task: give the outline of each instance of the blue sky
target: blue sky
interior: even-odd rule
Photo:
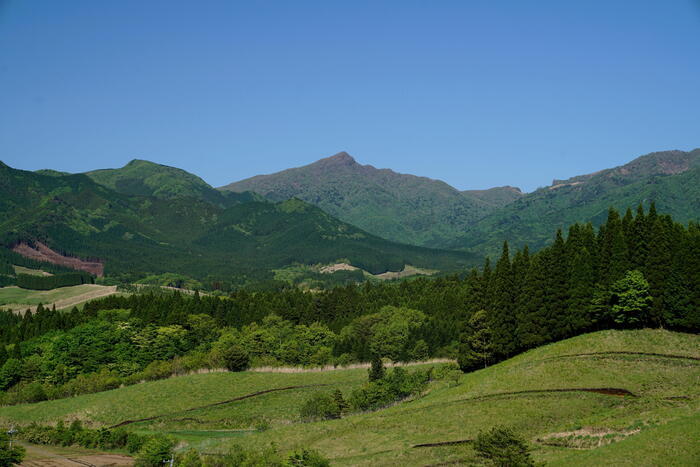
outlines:
[[[305,164],[345,149],[363,163],[441,179],[463,190],[510,184],[529,190],[561,178],[617,165],[654,150],[700,148],[700,2],[696,0],[638,1],[360,1],[84,1],[0,0],[0,160],[22,169],[52,168],[74,172],[122,165],[136,157],[185,168],[217,186],[260,173],[266,173]]]

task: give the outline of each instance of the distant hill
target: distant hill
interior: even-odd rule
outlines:
[[[222,190],[235,192],[252,191],[260,194],[271,200],[277,201],[295,197],[313,204],[334,216],[374,234],[395,241],[427,246],[445,242],[461,233],[470,225],[495,209],[517,198],[519,190],[510,188],[489,190],[477,192],[461,192],[439,180],[398,173],[388,169],[378,169],[370,165],[360,165],[348,153],[342,152],[306,166],[286,170],[270,175],[260,175],[224,186]]]
[[[461,191],[464,195],[479,199],[494,207],[502,207],[511,203],[525,195],[519,188],[510,186],[504,186],[481,190],[469,190]]]
[[[223,206],[219,203],[206,201],[206,189],[199,184],[201,196],[165,197],[162,190],[153,189],[164,197],[124,194],[97,183],[88,175],[47,175],[13,169],[0,162],[0,242],[7,247],[22,241],[43,243],[55,251],[87,259],[97,259],[105,263],[105,274],[134,274],[175,272],[194,277],[230,277],[235,274],[256,274],[297,262],[307,264],[332,262],[342,259],[353,265],[374,273],[401,270],[406,264],[443,270],[458,269],[476,260],[471,254],[435,250],[403,245],[384,240],[338,220],[319,209],[299,200],[291,200],[280,203],[252,201]],[[181,177],[192,180],[191,188],[198,186],[194,178]]]
[[[233,202],[256,200],[256,197],[250,193],[232,194],[216,190],[199,177],[181,169],[159,164],[144,160],[134,159],[122,168],[116,169],[101,169],[84,173],[98,183],[121,193],[132,195],[152,196],[163,199],[169,199],[189,197],[196,198],[220,205],[227,205]],[[53,171],[43,171],[47,174]]]
[[[660,212],[671,214],[673,218],[681,222],[700,219],[700,148],[689,152],[679,151],[656,152],[637,158],[625,165],[563,180],[554,180],[551,186],[538,189],[493,212],[467,228],[456,240],[440,245],[449,248],[462,248],[494,255],[499,251],[503,241],[507,240],[518,247],[527,244],[536,249],[551,241],[551,232],[576,222],[591,222],[597,225],[606,219],[608,208],[612,206],[624,212],[628,207],[634,208],[641,202],[646,206],[653,201]]]

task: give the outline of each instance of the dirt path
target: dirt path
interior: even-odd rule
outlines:
[[[354,369],[364,369],[372,367],[370,362],[358,363],[340,366],[335,366],[329,365],[321,367],[308,368],[300,367],[256,367],[248,370],[252,372],[275,373],[311,373],[332,371]],[[405,362],[387,363],[383,365],[387,368],[400,367],[429,364],[446,363],[456,363],[457,360],[442,358],[422,361]]]
[[[130,457],[118,454],[98,453],[80,452],[76,450],[72,452],[70,448],[59,448],[55,449],[49,446],[42,446],[21,442],[20,443],[27,451],[27,459],[19,465],[26,467],[67,467],[90,466],[97,467],[120,466],[133,466],[134,460]]]

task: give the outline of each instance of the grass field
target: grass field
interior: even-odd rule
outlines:
[[[51,276],[52,274],[44,271],[42,270],[32,269],[20,266],[14,265],[14,269],[16,274],[24,274],[42,276]]]
[[[64,287],[46,291],[32,290],[19,288],[15,286],[0,288],[0,307],[7,309],[23,311],[29,308],[33,309],[40,303],[49,307],[55,304],[57,309],[67,308],[78,305],[92,299],[116,293],[116,287],[91,284],[85,284],[81,285]]]
[[[307,395],[316,390],[340,388],[346,393],[366,380],[366,370],[345,370],[322,373],[217,373],[186,376],[68,399],[21,406],[0,408],[0,420],[6,423],[82,418],[104,426],[127,419],[166,414],[165,418],[129,425],[132,430],[163,431],[204,452],[216,452],[237,444],[256,448],[274,443],[283,452],[304,446],[317,449],[337,465],[424,465],[473,462],[475,456],[469,444],[441,447],[413,448],[417,444],[472,439],[481,431],[496,425],[509,425],[531,443],[535,460],[553,465],[699,465],[700,456],[700,336],[657,330],[596,332],[535,349],[492,367],[462,376],[457,386],[446,381],[432,383],[424,397],[375,412],[350,415],[338,420],[302,424],[298,418],[298,408]],[[312,384],[329,385],[275,392],[227,404],[183,413],[183,410],[271,388]],[[620,396],[574,390],[582,388],[617,388],[629,391],[632,395]],[[234,433],[234,428],[248,428],[262,418],[269,420],[270,430]],[[548,392],[544,390],[571,389],[567,392]]]

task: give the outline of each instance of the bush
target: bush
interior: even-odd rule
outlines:
[[[166,461],[170,459],[172,455],[172,450],[174,446],[174,442],[170,439],[163,436],[154,436],[147,440],[140,449],[137,458],[136,466],[149,467],[161,467],[164,463]]]
[[[368,378],[370,382],[380,380],[385,376],[385,370],[381,358],[376,357],[372,359],[370,368],[368,371]]]
[[[302,419],[307,421],[318,420],[322,420],[340,418],[342,410],[333,396],[329,394],[321,392],[317,392],[304,402],[300,410],[300,415]]]
[[[229,371],[237,372],[246,370],[249,366],[250,362],[249,355],[243,347],[237,344],[233,344],[222,350],[221,354],[224,365]]]
[[[487,432],[480,432],[474,442],[474,448],[478,456],[497,466],[508,467],[520,467],[535,466],[530,456],[529,448],[525,440],[515,434],[510,428],[504,427],[495,427]]]
[[[316,451],[304,448],[292,452],[288,457],[286,464],[290,466],[317,467],[330,467],[330,462]]]
[[[16,443],[13,443],[12,447],[9,446],[9,438],[4,432],[0,432],[0,467],[7,467],[21,463],[25,456],[26,452],[24,447]]]
[[[373,410],[383,407],[412,395],[418,394],[424,390],[430,378],[431,370],[416,370],[412,374],[401,368],[395,368],[382,379],[373,381],[366,384],[363,387],[352,392],[349,401],[350,405],[353,409],[362,411]]]

